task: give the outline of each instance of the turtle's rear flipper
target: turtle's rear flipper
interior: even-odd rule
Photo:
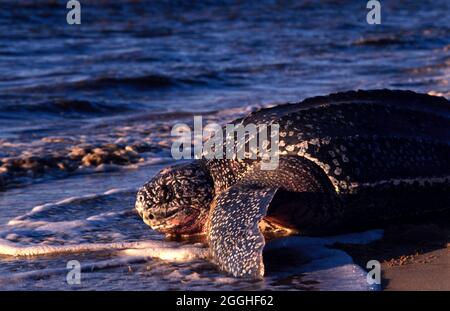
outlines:
[[[262,278],[264,275],[264,267],[262,254],[265,243],[265,241],[259,227],[260,222],[266,214],[269,206],[278,188],[261,186],[250,184],[237,183],[221,193],[215,200],[212,207],[209,224],[208,237],[213,262],[218,265],[220,269],[236,277],[241,277]]]

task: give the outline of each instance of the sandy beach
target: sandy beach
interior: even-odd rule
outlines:
[[[446,291],[450,290],[450,223],[449,218],[442,217],[443,220],[422,224],[415,223],[391,226],[385,229],[385,235],[381,240],[365,245],[337,245],[337,247],[346,250],[360,266],[364,267],[369,260],[375,259],[381,262],[382,270],[382,289],[388,291]]]
[[[388,263],[381,264],[384,272],[383,276],[385,280],[385,284],[384,289],[389,291],[396,290],[425,290],[450,291],[450,247],[446,248],[424,253],[413,257],[412,261],[402,265],[392,266]]]

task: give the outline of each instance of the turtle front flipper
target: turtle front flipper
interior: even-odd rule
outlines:
[[[265,242],[260,225],[271,224],[289,233],[297,232],[300,228],[302,233],[309,233],[326,228],[340,218],[336,215],[340,212],[336,206],[334,189],[324,173],[313,163],[309,160],[297,157],[285,157],[280,159],[278,168],[274,170],[263,170],[260,162],[256,163],[248,168],[247,172],[240,176],[237,182],[225,189],[220,189],[211,206],[207,232],[211,251],[212,260],[218,267],[234,276],[245,277],[262,278],[264,274],[264,268],[262,254]]]
[[[259,224],[265,215],[272,200],[278,189],[277,187],[271,187],[249,184],[237,183],[221,193],[216,198],[211,211],[209,223],[208,237],[210,248],[212,261],[222,270],[236,277],[241,277],[262,278],[264,274],[264,267],[262,254],[265,243],[264,238],[259,228]]]

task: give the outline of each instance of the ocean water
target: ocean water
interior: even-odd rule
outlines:
[[[269,243],[266,250],[267,278],[257,282],[231,278],[219,272],[204,257],[204,244],[168,241],[145,225],[133,209],[136,190],[163,167],[174,162],[170,154],[170,129],[177,122],[192,122],[193,115],[202,115],[204,120],[224,123],[260,107],[299,101],[307,97],[352,89],[398,88],[450,97],[450,3],[446,1],[382,1],[382,25],[367,25],[365,2],[339,1],[213,1],[208,4],[186,1],[82,1],[82,25],[66,25],[66,1],[3,1],[0,13],[0,289],[122,290],[207,289],[292,289],[296,290],[339,289],[374,290],[366,283],[364,270],[354,264],[350,256],[329,246],[337,239],[353,239],[362,244],[380,237],[379,230],[352,236],[320,239],[293,237]],[[83,268],[81,285],[66,284],[67,263],[77,259]]]

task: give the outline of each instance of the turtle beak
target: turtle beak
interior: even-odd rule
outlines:
[[[153,228],[155,225],[156,224],[152,221],[154,218],[154,217],[149,211],[149,210],[145,204],[145,203],[137,199],[135,204],[135,208],[140,216],[146,224]]]

